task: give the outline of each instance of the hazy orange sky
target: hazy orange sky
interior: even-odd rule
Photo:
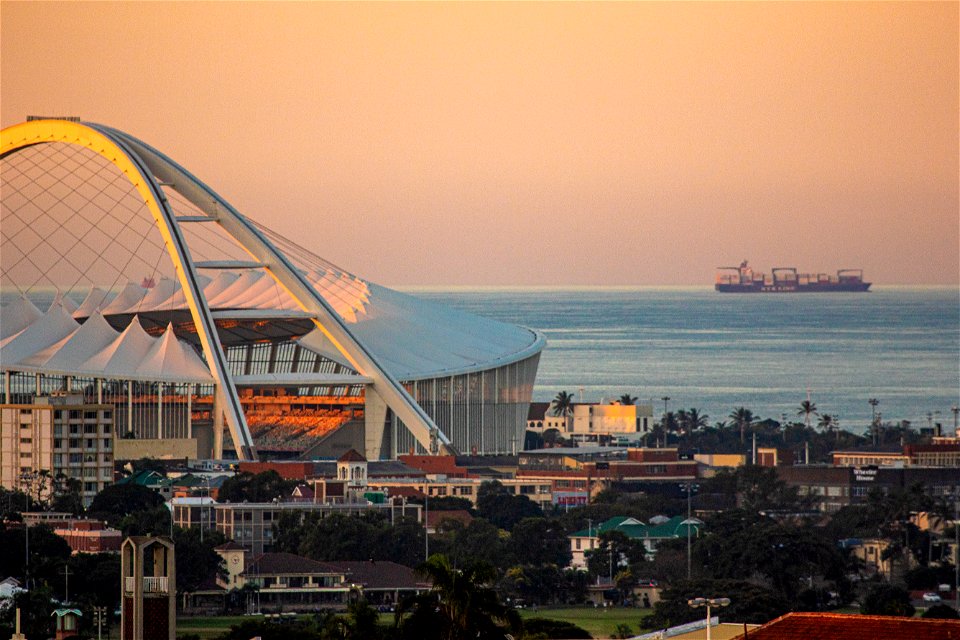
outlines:
[[[877,284],[960,282],[958,3],[637,3],[595,4],[31,3],[1,2],[0,7],[0,119],[5,127],[34,114],[76,115],[123,129],[166,152],[243,211],[363,277],[388,284],[710,284],[716,267],[749,258],[757,268],[792,265],[814,272],[861,266]]]

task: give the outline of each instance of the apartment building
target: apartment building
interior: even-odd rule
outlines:
[[[97,493],[113,481],[113,456],[114,418],[112,404],[85,404],[82,395],[53,395],[37,398],[33,404],[0,404],[0,486],[28,491],[35,496],[46,497],[52,489],[52,482],[60,475],[80,481],[82,498],[85,506],[89,505]]]

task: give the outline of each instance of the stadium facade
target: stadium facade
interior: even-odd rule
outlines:
[[[3,371],[3,439],[0,456],[21,473],[84,458],[82,417],[74,425],[54,407],[71,397],[98,416],[97,433],[111,429],[117,446],[150,442],[160,448],[190,441],[200,456],[221,457],[227,436],[239,459],[257,459],[258,430],[270,435],[272,447],[285,436],[335,441],[338,433],[353,432],[369,459],[390,458],[407,451],[509,453],[520,446],[544,337],[537,331],[488,319],[376,285],[342,269],[237,211],[214,191],[160,151],[119,130],[70,118],[38,118],[4,129],[0,135],[3,305],[0,320],[0,365]],[[57,446],[31,449],[18,432],[28,421],[39,435],[44,420],[64,430],[53,434]],[[47,406],[50,418],[38,418],[30,407]]]

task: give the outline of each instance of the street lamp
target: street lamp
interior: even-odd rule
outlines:
[[[960,426],[959,422],[960,422],[960,406],[955,405],[950,408],[954,415],[954,427],[955,433]]]
[[[699,597],[688,600],[688,606],[693,608],[706,607],[706,639],[711,640],[711,607],[723,607],[728,606],[731,602],[729,598],[707,598]]]
[[[875,398],[870,398],[868,401],[872,408],[872,422],[871,422],[873,437],[873,445],[877,447],[878,434],[878,430],[877,413],[876,408],[879,404],[879,400]]]

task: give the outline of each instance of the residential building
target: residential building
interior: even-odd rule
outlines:
[[[677,516],[670,518],[655,516],[648,524],[630,517],[616,516],[594,526],[588,523],[588,528],[569,535],[572,558],[570,566],[577,569],[586,569],[588,555],[600,547],[600,538],[603,533],[614,531],[622,533],[630,539],[643,542],[649,560],[655,556],[657,544],[661,541],[669,539],[686,538],[688,534],[697,539],[703,524],[700,520],[693,519],[688,523],[685,517]]]
[[[47,494],[52,490],[51,483],[59,474],[80,481],[82,501],[88,507],[96,494],[113,481],[113,438],[113,405],[85,403],[82,395],[36,396],[32,404],[0,404],[0,486],[27,491],[34,495]]]

